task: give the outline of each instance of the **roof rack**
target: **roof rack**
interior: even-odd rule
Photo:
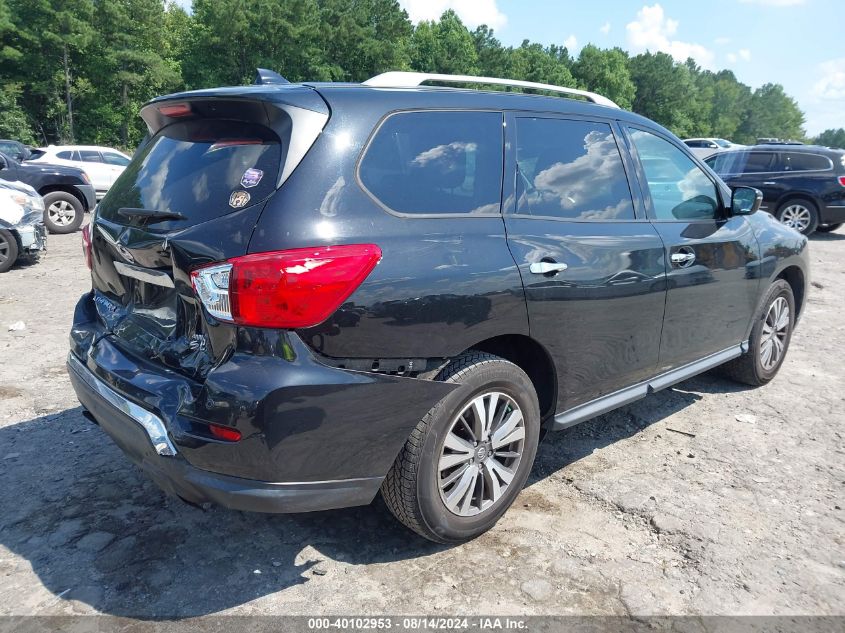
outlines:
[[[584,97],[595,104],[618,108],[620,107],[611,100],[601,95],[587,91],[547,84],[527,81],[479,76],[393,71],[383,73],[364,81],[363,85],[374,87],[387,87],[394,88],[415,87],[429,81],[434,81],[446,83],[478,83],[528,88]]]

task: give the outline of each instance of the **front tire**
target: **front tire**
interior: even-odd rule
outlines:
[[[819,221],[819,214],[816,205],[808,200],[799,198],[795,198],[787,201],[780,206],[777,212],[776,217],[781,223],[794,229],[805,235],[810,235],[817,229]]]
[[[45,225],[50,233],[59,234],[72,233],[79,229],[84,219],[84,208],[79,199],[69,192],[61,191],[48,192],[44,197],[44,203],[45,207],[44,216]]]
[[[540,431],[540,414],[536,392],[530,379],[519,367],[499,357],[482,352],[470,351],[455,358],[436,378],[459,386],[431,409],[413,431],[382,484],[381,493],[389,509],[400,522],[429,540],[441,543],[458,543],[472,539],[493,527],[519,494],[530,472],[536,453]]]
[[[13,266],[17,259],[19,254],[18,244],[14,235],[6,229],[0,229],[0,273],[6,272]]]
[[[725,374],[736,381],[755,386],[762,386],[774,378],[782,364],[786,355],[795,323],[795,303],[791,287],[786,281],[778,279],[774,282],[767,293],[763,304],[763,308],[754,325],[749,340],[749,351],[742,356],[729,362],[723,366]]]

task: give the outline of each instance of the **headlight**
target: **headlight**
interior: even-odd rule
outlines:
[[[90,177],[89,177],[87,173],[83,171],[82,173],[82,177],[85,183],[90,185],[91,183]]]
[[[29,201],[30,206],[33,211],[38,211],[43,212],[45,208],[43,198],[39,195],[30,196]]]

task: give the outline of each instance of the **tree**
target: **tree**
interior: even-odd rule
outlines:
[[[454,74],[479,75],[478,57],[473,38],[454,11],[449,10],[444,12],[439,21],[422,21],[417,25],[411,38],[410,47],[411,67],[417,71]]]
[[[768,83],[755,90],[751,97],[747,111],[738,133],[739,142],[752,143],[759,137],[775,137],[789,139],[798,139],[804,137],[804,116],[794,99],[788,96],[780,84]]]
[[[636,87],[632,81],[628,66],[628,57],[626,53],[618,48],[603,50],[589,43],[582,49],[578,58],[572,66],[572,74],[579,83],[587,89],[598,93],[616,102],[621,107],[627,109],[632,108],[636,92]]]
[[[34,137],[24,112],[20,106],[17,99],[19,91],[16,86],[2,86],[0,90],[0,111],[2,115],[0,119],[0,138],[14,139],[27,144],[34,143]]]
[[[508,66],[508,76],[523,80],[550,84],[568,87],[578,87],[570,69],[572,61],[566,48],[553,45],[545,48],[540,44],[524,40],[520,47],[514,49],[510,52]]]
[[[406,69],[410,68],[409,43],[413,29],[406,13],[395,0],[320,0],[321,47],[332,81],[361,81],[385,71]]]
[[[668,128],[681,137],[689,136],[694,128],[693,114],[695,109],[690,97],[694,94],[694,84],[687,67],[675,63],[670,55],[660,52],[652,54],[647,52],[630,59],[629,66],[632,80],[637,88],[633,106],[634,111],[654,120]]]
[[[7,45],[21,52],[8,76],[23,86],[21,103],[32,119],[39,122],[43,136],[55,136],[68,141],[74,141],[74,99],[78,93],[85,90],[85,82],[80,79],[84,68],[84,54],[95,34],[92,18],[94,9],[93,0],[7,0],[11,12],[14,29]]]
[[[845,149],[845,129],[841,128],[836,129],[827,129],[820,134],[814,139],[814,143],[834,148]]]
[[[712,103],[710,115],[710,126],[712,135],[731,140],[736,140],[738,130],[744,118],[750,104],[751,96],[751,90],[748,86],[737,81],[733,73],[729,70],[722,70],[714,75],[714,81]]]
[[[504,48],[499,40],[495,38],[493,30],[485,25],[481,25],[472,32],[472,36],[478,60],[479,71],[482,76],[505,77],[508,71],[509,56],[511,49]]]

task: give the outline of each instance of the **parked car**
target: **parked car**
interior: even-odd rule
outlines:
[[[45,200],[44,222],[50,233],[70,233],[77,230],[83,222],[85,212],[93,210],[96,203],[95,191],[87,174],[80,169],[55,165],[26,162],[22,163],[0,152],[0,178],[11,181],[21,181],[33,187]]]
[[[130,158],[120,151],[106,147],[78,145],[51,145],[45,148],[38,148],[35,155],[29,161],[35,163],[47,163],[75,167],[83,170],[89,175],[97,193],[97,199],[101,199],[130,162]]]
[[[751,186],[763,191],[763,208],[783,223],[808,236],[816,230],[825,231],[837,230],[845,221],[845,152],[820,146],[800,145],[759,145],[737,152],[721,153],[706,159],[706,163],[718,173],[729,186]]]
[[[806,238],[758,212],[759,192],[745,187],[732,192],[670,132],[594,93],[504,79],[389,72],[360,84],[273,84],[182,93],[155,99],[140,110],[151,135],[82,233],[93,288],[77,304],[70,336],[69,377],[85,410],[160,487],[189,501],[260,512],[298,512],[367,504],[379,491],[398,520],[426,538],[446,543],[471,539],[492,526],[516,498],[530,471],[542,431],[566,428],[716,366],[742,382],[761,386],[780,368],[805,301],[809,270]],[[431,81],[531,86],[587,100],[422,86]]]
[[[0,273],[6,272],[20,259],[35,260],[46,247],[46,233],[43,221],[44,202],[34,189],[23,183],[0,180]]]
[[[12,157],[19,162],[30,158],[31,154],[31,150],[24,144],[18,141],[6,139],[0,139],[0,152]]]
[[[685,139],[684,142],[691,150],[693,154],[699,157],[704,158],[720,151],[732,150],[745,147],[744,145],[736,144],[724,139],[723,138],[695,138]]]

